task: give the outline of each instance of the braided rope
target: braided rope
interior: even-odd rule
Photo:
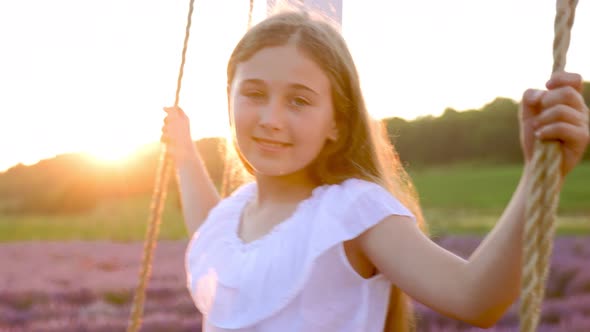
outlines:
[[[541,306],[545,291],[545,284],[547,277],[556,225],[555,218],[559,197],[559,190],[561,158],[560,143],[556,141],[542,142],[536,139],[532,162],[533,176],[529,189],[529,199],[526,205],[526,222],[524,226],[523,243],[523,268],[521,284],[522,299],[520,305],[520,331],[525,332],[536,331],[539,322]],[[563,71],[566,63],[566,56],[570,41],[571,31],[574,19],[577,0],[558,0],[554,27],[553,60],[553,72]]]
[[[252,19],[254,4],[254,0],[250,0],[249,3],[248,21],[247,28],[249,30],[252,24]]]
[[[151,267],[153,258],[153,254],[157,241],[161,219],[161,215],[164,207],[171,170],[171,161],[167,154],[166,147],[164,144],[161,150],[154,191],[152,196],[149,220],[144,245],[142,263],[140,272],[139,283],[136,290],[127,332],[137,332],[141,325],[147,285],[151,272]],[[184,43],[182,52],[182,56],[176,90],[174,106],[178,106],[186,56],[194,6],[194,0],[190,0]]]

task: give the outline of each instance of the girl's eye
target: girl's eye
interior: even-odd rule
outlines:
[[[302,107],[310,105],[310,102],[306,99],[302,97],[293,97],[291,101],[292,104],[297,107]]]

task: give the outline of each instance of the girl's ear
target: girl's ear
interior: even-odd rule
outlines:
[[[335,122],[334,122],[331,129],[329,135],[326,137],[330,140],[334,142],[335,142],[338,140],[339,136],[338,127]]]
[[[231,88],[228,84],[226,89],[227,103],[227,112],[230,128],[233,124],[231,110],[230,105],[231,95],[230,97],[231,89]]]

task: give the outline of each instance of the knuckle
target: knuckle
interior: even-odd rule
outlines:
[[[573,109],[567,105],[561,104],[556,107],[556,116],[558,120],[565,120],[569,119],[572,113]]]
[[[575,88],[569,85],[568,85],[563,88],[563,90],[564,96],[569,99],[574,99],[578,97],[579,93]]]
[[[583,78],[581,74],[577,73],[570,73],[572,76],[573,80],[577,81],[578,82],[582,82],[583,80]]]
[[[539,114],[539,121],[543,123],[547,123],[547,124],[563,120],[565,117],[566,109],[565,105],[559,104],[548,108]]]
[[[553,123],[546,126],[545,131],[548,134],[552,136],[558,135],[563,132],[564,126],[562,123]]]

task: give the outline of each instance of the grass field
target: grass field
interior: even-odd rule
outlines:
[[[432,235],[461,234],[485,234],[493,227],[517,184],[521,171],[521,166],[484,166],[460,165],[451,167],[426,169],[411,172],[420,196],[422,206]],[[144,239],[149,209],[150,198],[146,196],[129,199],[105,202],[94,210],[86,214],[65,216],[15,215],[0,215],[0,242],[36,240],[58,241],[65,240],[95,240],[136,241]],[[590,163],[585,163],[570,174],[563,188],[560,203],[558,223],[558,234],[590,235]],[[160,231],[160,239],[174,240],[187,238],[176,193],[169,193]]]
[[[518,183],[522,170],[522,166],[503,166],[458,165],[454,166],[426,169],[410,172],[419,193],[421,204],[424,210],[425,217],[433,234],[485,234],[491,229],[509,201]],[[590,163],[586,162],[575,169],[566,179],[560,195],[560,203],[558,211],[558,234],[566,235],[590,235]]]

